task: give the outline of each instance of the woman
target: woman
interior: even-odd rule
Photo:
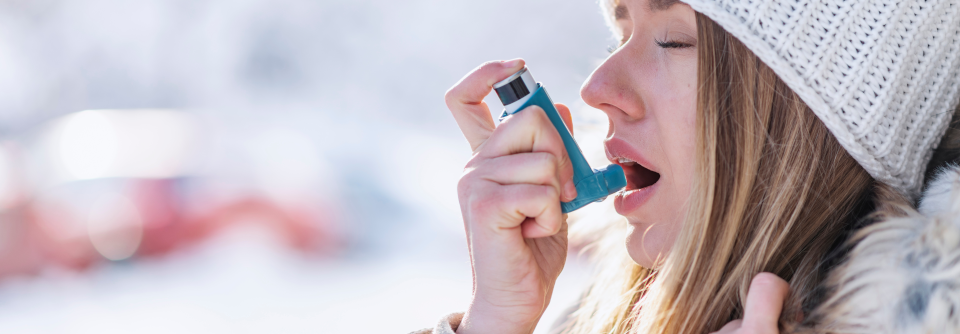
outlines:
[[[933,150],[940,142],[960,98],[960,3],[956,0],[898,3],[894,1],[823,1],[621,0],[603,4],[622,45],[589,77],[580,92],[585,102],[605,113],[611,122],[605,147],[609,160],[621,164],[628,177],[628,188],[614,199],[615,210],[627,220],[626,252],[603,252],[600,274],[564,329],[576,333],[673,333],[813,331],[960,330],[953,307],[960,307],[960,263],[960,229],[942,218],[930,223],[912,210]],[[481,333],[530,333],[547,305],[566,254],[567,226],[558,204],[576,196],[562,144],[541,110],[533,107],[508,118],[496,129],[483,99],[494,83],[521,69],[522,60],[485,63],[448,91],[446,101],[475,153],[458,187],[474,272],[474,298],[467,312],[444,318],[434,332]],[[952,168],[932,187],[940,194],[929,214],[949,213],[950,184],[960,173]],[[569,109],[557,106],[570,125]],[[853,248],[841,265],[835,265],[849,247]],[[624,237],[608,231],[603,239]],[[849,238],[848,233],[876,220]]]

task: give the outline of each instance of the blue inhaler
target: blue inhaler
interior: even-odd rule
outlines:
[[[534,80],[528,69],[524,67],[520,71],[497,83],[493,87],[505,107],[501,120],[507,116],[518,112],[532,105],[536,105],[543,109],[562,139],[573,168],[573,181],[577,190],[578,197],[569,202],[561,202],[562,212],[567,213],[574,211],[591,203],[601,201],[609,195],[618,191],[626,186],[626,179],[622,168],[616,164],[612,164],[604,168],[592,169],[584,157],[582,152],[563,121],[543,86]]]

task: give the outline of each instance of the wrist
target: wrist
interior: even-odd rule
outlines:
[[[459,326],[456,330],[456,334],[491,333],[520,334],[529,334],[533,332],[540,318],[540,312],[534,312],[515,310],[510,310],[499,308],[492,308],[473,302],[471,306],[465,313]]]

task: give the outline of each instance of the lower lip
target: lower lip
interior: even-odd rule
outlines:
[[[635,211],[645,204],[652,196],[659,184],[659,182],[641,189],[635,189],[618,193],[615,198],[614,205],[617,212],[621,215],[627,215]]]

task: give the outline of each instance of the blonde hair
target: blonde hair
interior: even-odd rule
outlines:
[[[817,302],[817,286],[825,277],[828,254],[859,219],[871,210],[874,191],[878,184],[842,147],[824,125],[789,87],[749,49],[707,17],[697,13],[698,53],[697,167],[689,209],[679,235],[669,254],[656,271],[625,262],[625,251],[612,251],[610,246],[597,246],[598,254],[605,254],[597,280],[585,296],[567,333],[704,333],[717,330],[730,321],[741,317],[747,290],[754,275],[760,272],[772,272],[788,281],[791,289],[780,322],[788,325]],[[598,242],[605,245],[613,242],[609,232]],[[618,247],[623,248],[621,232]]]

